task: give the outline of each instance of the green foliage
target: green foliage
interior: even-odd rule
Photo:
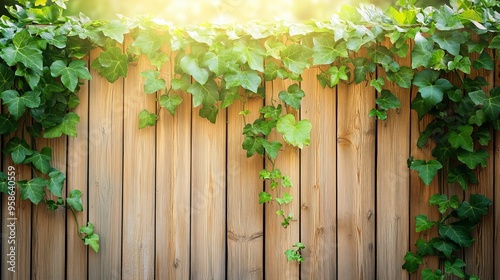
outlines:
[[[243,102],[242,116],[245,122],[242,147],[249,157],[256,154],[265,158],[269,164],[258,176],[267,183],[268,189],[259,195],[259,203],[276,203],[284,228],[294,221],[292,213],[285,214],[281,208],[294,199],[287,190],[293,183],[275,165],[284,144],[302,148],[310,143],[311,122],[298,118],[295,113],[308,93],[301,88],[302,74],[309,67],[319,67],[317,78],[320,87],[334,87],[341,83],[365,83],[380,92],[369,115],[382,120],[387,119],[387,111],[402,106],[396,96],[387,89],[389,82],[405,89],[415,88],[417,93],[410,104],[420,120],[427,116],[429,120],[419,135],[417,145],[420,149],[432,141],[432,159],[408,159],[408,166],[428,185],[444,171],[446,183],[455,183],[464,190],[479,181],[473,170],[486,166],[489,155],[485,148],[492,140],[492,131],[500,129],[500,88],[491,86],[482,76],[470,77],[474,70],[491,71],[495,66],[493,55],[500,47],[498,3],[491,1],[456,1],[450,6],[416,8],[414,0],[400,0],[385,13],[373,6],[364,5],[357,8],[345,6],[328,21],[314,21],[292,25],[281,22],[270,24],[256,23],[234,26],[212,25],[177,27],[158,24],[148,19],[124,19],[109,21],[92,21],[84,16],[64,18],[65,0],[43,1],[22,0],[15,8],[9,8],[10,17],[4,16],[0,22],[0,96],[5,109],[0,116],[0,134],[9,139],[2,150],[17,164],[26,164],[33,169],[34,178],[17,182],[22,198],[37,204],[44,201],[51,211],[61,206],[74,212],[83,210],[80,191],[74,189],[67,198],[62,197],[65,175],[51,165],[51,148],[35,149],[36,137],[52,138],[76,135],[79,116],[72,111],[79,103],[77,93],[83,81],[91,78],[88,63],[83,60],[93,48],[102,50],[89,66],[110,82],[126,77],[129,65],[144,56],[154,68],[140,73],[144,78],[144,94],[158,94],[158,107],[153,113],[143,109],[138,116],[139,128],[156,125],[162,108],[173,115],[183,100],[176,91],[191,93],[193,107],[200,106],[199,115],[214,123],[218,114],[238,99]],[[412,274],[428,255],[436,255],[442,259],[444,270],[423,269],[423,279],[440,279],[449,275],[475,279],[464,272],[465,263],[454,255],[457,251],[472,244],[471,232],[488,211],[491,201],[484,196],[471,194],[469,200],[459,201],[458,197],[436,194],[429,199],[443,217],[438,221],[431,221],[424,214],[416,217],[416,230],[422,232],[436,227],[440,236],[427,240],[419,239],[416,244],[418,252],[406,254],[404,267]],[[99,249],[99,237],[90,223],[79,231],[80,238],[95,251]],[[250,112],[245,108],[247,101],[256,98],[265,99],[256,119],[247,121]],[[292,81],[291,86],[279,92],[268,92],[267,83],[278,79]],[[299,251],[305,247],[298,243],[285,253],[289,260],[303,261]],[[167,81],[160,73],[170,59],[173,65],[174,74]],[[400,65],[398,57],[411,56],[411,65]],[[0,173],[1,192],[6,192],[4,173]],[[124,44],[125,34],[130,34],[131,43]],[[46,189],[57,199],[46,198]],[[387,74],[373,77],[381,71]]]

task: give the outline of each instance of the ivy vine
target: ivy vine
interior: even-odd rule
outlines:
[[[266,100],[257,119],[247,121],[248,110],[243,109],[240,113],[245,119],[243,148],[249,157],[256,154],[266,158],[270,164],[258,174],[261,179],[268,182],[269,190],[259,194],[259,203],[277,203],[280,207],[294,200],[287,190],[293,185],[289,177],[274,166],[283,144],[302,148],[310,143],[311,123],[294,115],[305,95],[299,84],[305,69],[315,66],[323,66],[317,78],[321,87],[334,87],[340,83],[366,83],[380,92],[370,116],[383,120],[387,118],[387,110],[398,108],[401,104],[394,94],[384,87],[389,81],[404,89],[416,88],[418,92],[410,105],[421,120],[428,115],[430,121],[421,131],[417,145],[422,149],[430,140],[434,143],[431,160],[408,158],[408,167],[416,172],[427,186],[440,173],[444,174],[449,182],[467,190],[470,184],[479,183],[474,170],[485,166],[489,156],[485,148],[492,141],[492,131],[500,129],[500,89],[488,84],[484,77],[471,75],[472,70],[494,71],[494,55],[500,47],[500,3],[489,0],[453,0],[449,6],[417,8],[414,0],[400,0],[385,12],[371,5],[356,7],[345,6],[328,21],[312,21],[307,23],[265,22],[230,25],[208,24],[178,27],[145,18],[96,21],[83,16],[63,16],[66,0],[19,0],[17,6],[8,8],[11,17],[3,16],[0,21],[0,97],[5,108],[0,116],[0,133],[7,142],[3,150],[17,164],[26,164],[32,168],[34,176],[31,180],[16,182],[22,197],[36,204],[43,202],[52,210],[62,207],[75,211],[82,211],[81,192],[74,190],[65,198],[62,192],[66,175],[51,166],[51,147],[36,148],[36,139],[75,136],[79,116],[72,111],[79,103],[77,93],[82,81],[92,78],[83,59],[95,47],[103,50],[90,66],[111,83],[127,75],[128,65],[142,56],[147,57],[153,69],[142,72],[145,94],[158,94],[158,110],[166,109],[172,116],[183,100],[176,92],[180,90],[190,93],[201,117],[215,123],[219,111],[231,106],[236,99],[246,102],[254,97]],[[430,240],[418,239],[416,253],[407,252],[403,268],[414,273],[427,255],[437,255],[441,261],[441,270],[424,269],[421,276],[426,279],[444,279],[448,274],[467,279],[478,279],[464,272],[465,263],[455,253],[473,243],[472,233],[492,202],[481,194],[472,194],[461,202],[458,197],[435,193],[428,202],[438,207],[441,218],[434,222],[424,215],[416,216],[416,232],[437,228],[438,235]],[[287,78],[293,82],[288,88],[265,99],[264,82]],[[99,247],[98,236],[90,223],[79,231],[82,240],[97,252]],[[159,119],[159,112],[143,110],[138,116],[140,128],[154,126]],[[303,261],[300,251],[305,245],[299,242],[285,253],[289,260]],[[174,77],[167,83],[160,70],[170,60],[174,60]],[[286,228],[293,220],[293,215],[279,210],[276,214],[282,217],[282,226]],[[6,174],[0,171],[0,191],[9,193]],[[411,65],[399,65],[397,58],[411,55]],[[386,77],[373,78],[377,69],[384,69]],[[283,142],[269,136],[273,134],[283,135]],[[125,35],[133,38],[130,44],[124,45]]]

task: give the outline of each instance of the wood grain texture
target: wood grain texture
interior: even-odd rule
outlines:
[[[241,148],[244,138],[242,131],[245,124],[243,117],[238,113],[243,109],[241,100],[235,100],[234,104],[228,108],[227,149],[227,178],[228,182],[227,191],[227,240],[228,252],[227,261],[228,279],[263,279],[264,275],[264,239],[263,235],[264,225],[263,206],[258,203],[259,193],[263,191],[263,183],[258,174],[263,168],[263,158],[257,154],[250,158],[246,157],[246,151]],[[260,97],[249,101],[244,107],[251,112],[246,118],[247,122],[251,123],[260,116],[259,109],[263,103]]]
[[[375,96],[375,91],[364,84],[348,84],[340,83],[338,87],[338,104],[339,108],[337,123],[337,169],[338,187],[337,196],[338,256],[342,256],[338,260],[338,279],[375,279],[375,221],[377,213],[375,213],[375,135],[375,120],[368,117],[369,112],[373,107]]]
[[[111,84],[104,78],[100,77],[96,71],[91,69],[92,79],[90,83],[89,106],[89,173],[88,180],[89,184],[88,207],[89,219],[95,226],[95,231],[100,237],[100,250],[97,254],[89,249],[88,279],[121,279],[122,265],[122,208],[123,142],[124,135],[123,126],[123,79],[118,80]],[[90,56],[92,62],[100,52],[93,50]]]
[[[87,224],[88,206],[88,142],[89,138],[88,134],[89,126],[89,82],[85,81],[81,86],[77,94],[80,100],[80,104],[73,111],[80,116],[80,121],[77,127],[77,137],[68,137],[67,168],[67,191],[66,195],[69,197],[70,192],[76,189],[82,191],[82,198],[81,198],[84,211],[76,213],[79,225],[83,226]],[[65,277],[77,280],[82,280],[87,279],[88,260],[87,262],[88,253],[87,246],[84,245],[77,234],[79,230],[70,211],[67,211],[67,223],[66,236],[67,240],[66,265],[67,269]],[[86,57],[87,65],[89,57]]]
[[[288,261],[284,253],[287,249],[292,249],[292,245],[300,240],[300,181],[299,154],[298,149],[290,145],[285,144],[281,135],[278,135],[273,132],[269,137],[269,141],[278,140],[283,142],[283,146],[276,160],[275,168],[280,169],[282,174],[290,177],[293,187],[289,189],[283,188],[281,186],[274,190],[270,190],[268,184],[266,184],[266,190],[275,198],[278,194],[281,198],[284,192],[288,192],[294,199],[290,204],[280,206],[275,202],[265,204],[265,247],[264,249],[266,262],[270,262],[274,264],[265,268],[265,279],[298,279],[300,275],[299,266],[297,262]],[[276,107],[279,100],[278,94],[286,89],[295,82],[288,80],[282,81],[278,79],[271,82],[266,82],[266,104],[272,104],[273,101]],[[276,214],[276,210],[283,210],[286,216],[291,212],[294,217],[289,226],[285,229],[281,226],[282,218]],[[293,113],[296,117],[299,113],[288,107],[286,113]],[[272,170],[272,164],[268,161],[266,161],[265,169]]]
[[[155,127],[138,128],[138,114],[145,109],[152,113],[156,113],[155,95],[145,95],[144,90],[144,80],[139,74],[148,68],[148,63],[145,57],[141,57],[136,65],[130,65],[128,72],[129,78],[124,81],[124,136],[123,177],[123,221],[122,246],[123,250],[122,259],[122,279],[154,279],[155,233],[155,162],[156,158],[155,139]]]
[[[473,232],[473,238],[476,240],[471,247],[464,249],[465,262],[467,266],[465,270],[469,274],[475,275],[482,279],[494,279],[494,254],[493,247],[490,245],[494,243],[494,220],[493,205],[490,209],[487,216],[483,217],[481,221]],[[475,173],[479,183],[475,185],[470,184],[465,196],[469,202],[471,194],[482,194],[493,202],[494,198],[494,180],[495,174],[494,149],[494,140],[488,146],[482,147],[479,143],[475,143],[475,150],[485,149],[490,156],[487,160],[486,168],[478,167]],[[494,71],[472,69],[470,78],[478,77],[482,77],[491,85],[495,85],[495,78]],[[475,53],[470,56],[471,61],[478,59],[479,55]],[[486,87],[483,90],[488,93],[490,87]],[[494,138],[494,132],[492,129],[490,132]],[[457,184],[455,188],[461,188]]]
[[[409,223],[410,185],[409,170],[406,163],[410,155],[410,112],[411,94],[409,89],[404,89],[391,82],[386,80],[384,87],[395,95],[402,104],[398,109],[388,111],[386,120],[377,122],[377,155],[376,176],[377,184],[376,188],[377,214],[377,279],[408,279],[409,275],[402,267],[404,262],[403,257],[409,249],[408,241],[410,233]],[[405,58],[396,58],[396,62],[403,66],[411,66],[409,52]],[[385,78],[386,74],[383,68],[378,68],[377,76]],[[388,40],[382,46],[390,47]]]
[[[191,279],[223,279],[227,276],[225,263],[226,257],[226,114],[225,110],[220,111],[217,117],[217,123],[213,124],[203,118],[199,117],[199,107],[193,110],[192,125],[192,130],[198,134],[192,138],[191,143],[192,154],[191,163],[191,268]]]
[[[337,212],[337,201],[336,197],[337,185],[336,142],[337,109],[336,100],[336,88],[323,88],[319,85],[316,75],[322,72],[317,68],[312,68],[304,74],[301,86],[305,93],[301,108],[301,118],[310,120],[312,124],[311,139],[310,146],[301,150],[300,167],[301,189],[300,193],[301,221],[301,241],[307,246],[303,252],[305,260],[301,265],[301,279],[335,279],[337,275],[337,226],[336,222]]]
[[[161,109],[159,116],[159,121],[156,128],[156,150],[156,236],[156,255],[155,259],[156,267],[156,279],[189,279],[190,267],[190,192],[191,182],[190,175],[191,153],[191,96],[186,93],[177,92],[183,98],[183,102],[178,108],[175,115],[171,116],[167,109]],[[162,77],[169,82],[173,74],[172,68],[165,64],[162,68]]]
[[[2,234],[1,249],[1,253],[0,278],[8,280],[22,280],[31,278],[32,271],[32,261],[31,257],[32,249],[32,212],[33,204],[28,200],[22,200],[20,197],[20,190],[16,185],[15,206],[15,220],[11,220],[10,212],[8,210],[8,196],[2,193],[1,218],[1,230]],[[27,166],[14,164],[9,156],[2,153],[2,159],[1,163],[3,163],[1,171],[7,174],[9,166],[15,167],[15,181],[32,179],[32,170]],[[15,273],[8,270],[9,264],[6,262],[10,259],[11,249],[11,245],[8,238],[11,236],[10,229],[6,226],[11,224],[11,222],[15,222]],[[11,137],[3,137],[2,148],[6,144]],[[17,133],[16,136],[21,137],[22,133]]]
[[[60,208],[54,211],[49,211],[47,207],[43,202],[33,208],[32,223],[32,265],[32,279],[63,279],[65,276],[66,242],[65,244],[66,234],[66,209]],[[67,137],[63,137],[51,139],[41,139],[37,140],[37,150],[41,150],[45,146],[52,148],[52,155],[51,166],[59,169],[62,173],[66,173],[66,161]],[[54,201],[58,199],[46,189],[46,198]],[[63,189],[63,195],[67,190]]]

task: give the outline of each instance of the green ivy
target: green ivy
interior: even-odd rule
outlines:
[[[18,182],[22,198],[36,203],[45,202],[52,211],[60,206],[81,212],[80,191],[64,198],[61,192],[65,176],[51,166],[51,151],[49,147],[35,149],[36,138],[52,138],[64,135],[75,136],[79,117],[71,111],[79,102],[76,95],[82,80],[91,78],[87,66],[81,59],[96,47],[102,50],[89,66],[111,82],[127,75],[128,66],[142,56],[147,57],[153,69],[142,72],[145,94],[159,93],[158,105],[173,115],[183,100],[175,91],[180,90],[191,93],[194,107],[200,107],[199,114],[215,124],[219,112],[240,99],[244,104],[252,98],[266,99],[257,119],[246,121],[250,111],[243,109],[240,113],[245,121],[242,147],[249,157],[257,154],[267,159],[270,165],[259,173],[260,178],[268,182],[269,190],[259,194],[259,203],[278,203],[283,228],[293,222],[293,214],[285,214],[280,207],[293,199],[288,190],[292,185],[290,178],[274,166],[283,144],[302,148],[310,143],[311,123],[294,115],[306,93],[300,88],[301,74],[308,68],[319,65],[318,83],[323,87],[334,87],[340,83],[365,83],[380,92],[370,116],[383,120],[387,118],[387,111],[400,107],[400,102],[386,86],[390,81],[404,89],[414,88],[418,91],[410,104],[420,120],[427,116],[429,121],[419,135],[417,146],[422,149],[430,140],[434,143],[431,160],[408,158],[408,167],[416,172],[425,184],[429,185],[438,174],[445,174],[448,183],[456,183],[464,190],[479,182],[473,170],[485,166],[489,156],[484,147],[490,145],[493,130],[500,130],[500,90],[495,86],[487,93],[483,89],[490,84],[482,77],[469,75],[475,70],[492,71],[495,66],[493,53],[500,49],[500,5],[495,1],[452,0],[450,5],[424,8],[414,7],[415,0],[400,0],[385,12],[371,5],[345,6],[329,20],[304,23],[275,22],[225,26],[208,24],[179,27],[158,24],[147,18],[93,21],[83,15],[76,17],[63,17],[64,1],[39,1],[23,0],[15,7],[9,7],[10,17],[3,16],[0,21],[0,97],[7,110],[0,114],[0,133],[4,136],[12,135],[4,150],[16,164],[25,164],[33,168],[37,176],[30,180]],[[417,232],[437,227],[439,235],[430,240],[417,240],[416,251],[405,254],[403,268],[412,274],[429,254],[441,258],[441,269],[434,271],[427,269],[421,270],[423,279],[441,279],[449,275],[471,279],[478,279],[464,272],[465,263],[454,254],[473,243],[472,231],[488,211],[491,201],[479,194],[473,194],[463,201],[438,193],[430,198],[430,204],[437,206],[442,218],[436,222],[423,215],[416,216]],[[264,83],[277,79],[289,79],[292,83],[287,89],[266,98]],[[81,238],[97,252],[99,239],[91,223],[80,229]],[[140,128],[154,126],[160,118],[158,112],[143,110],[138,116]],[[174,76],[167,82],[161,75],[162,66],[171,59],[174,63]],[[289,260],[303,261],[299,251],[305,247],[300,242],[285,253]],[[410,54],[412,65],[401,65],[396,61]],[[5,191],[5,174],[0,172],[0,190]],[[53,201],[45,197],[46,189],[59,199]],[[386,76],[373,77],[379,69],[385,70]],[[124,44],[124,36],[130,36],[132,43]]]

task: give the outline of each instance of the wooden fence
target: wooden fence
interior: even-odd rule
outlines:
[[[188,94],[174,118],[163,109],[157,126],[139,130],[137,116],[142,109],[156,110],[155,96],[144,94],[140,72],[149,67],[143,59],[132,65],[126,78],[111,84],[92,71],[92,80],[83,85],[79,94],[82,103],[75,110],[81,117],[77,137],[42,141],[39,145],[53,146],[53,164],[67,174],[67,191],[82,189],[85,212],[77,214],[81,225],[91,220],[101,238],[100,252],[96,254],[79,241],[71,213],[60,209],[50,214],[45,206],[18,200],[16,227],[15,274],[6,269],[9,258],[7,200],[3,196],[2,213],[1,279],[293,279],[419,279],[420,273],[409,276],[401,267],[405,253],[416,249],[413,245],[418,238],[430,238],[424,233],[416,233],[414,217],[423,213],[436,220],[438,211],[428,207],[428,198],[438,191],[438,179],[430,186],[424,186],[417,174],[406,167],[407,157],[430,158],[430,146],[420,150],[416,148],[417,135],[423,124],[419,123],[415,112],[410,111],[410,101],[416,92],[387,85],[401,100],[402,108],[390,112],[386,122],[367,117],[377,93],[365,84],[342,84],[333,89],[322,89],[316,79],[319,69],[311,68],[304,73],[301,85],[306,94],[298,116],[312,121],[311,145],[301,150],[285,147],[277,162],[278,167],[292,178],[294,203],[283,208],[286,213],[291,212],[296,216],[287,229],[281,228],[274,204],[258,205],[258,193],[267,188],[257,175],[267,162],[257,156],[247,159],[241,147],[243,122],[238,104],[220,113],[215,125],[198,116],[198,108],[193,109]],[[476,232],[477,243],[464,251],[468,272],[477,274],[483,279],[500,279],[500,207],[494,205]],[[470,188],[490,198],[496,205],[500,205],[500,134],[496,133],[495,143],[487,147],[490,154],[487,167],[478,172],[480,184]],[[284,252],[299,240],[306,246],[303,264],[287,261]],[[288,87],[290,81],[275,81],[264,84],[269,98]],[[500,85],[499,72],[479,72],[492,84]],[[30,169],[15,165],[17,180],[32,177]],[[253,100],[247,105],[253,119],[262,100]],[[459,187],[443,184],[446,192],[466,196]],[[437,267],[437,259],[430,259],[424,266]],[[166,79],[171,76],[170,67],[166,67],[163,74]],[[3,171],[13,164],[3,158]],[[410,65],[409,57],[399,63]],[[89,59],[94,59],[98,53],[94,50]]]

